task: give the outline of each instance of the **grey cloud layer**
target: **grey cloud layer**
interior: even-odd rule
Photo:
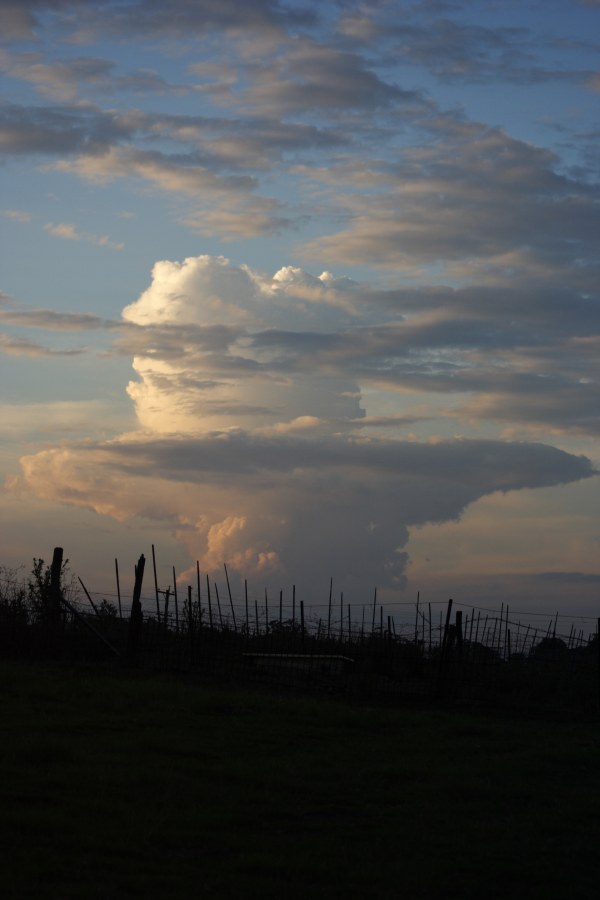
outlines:
[[[316,13],[312,5],[204,0],[157,5],[149,2],[64,3],[56,2],[3,3],[6,19],[32,28],[43,11],[53,11],[52,34],[64,38],[65,55],[58,59],[44,45],[2,57],[6,73],[64,101],[44,106],[6,105],[0,108],[0,147],[7,160],[27,153],[59,158],[58,169],[91,181],[134,178],[179,197],[179,220],[200,233],[238,239],[285,231],[324,215],[345,225],[298,249],[309,257],[403,268],[428,261],[460,262],[479,258],[487,263],[526,250],[533,258],[502,260],[504,266],[587,260],[598,223],[597,190],[584,172],[566,177],[556,157],[494,129],[467,122],[459,111],[444,111],[393,62],[403,55],[434,73],[474,80],[491,77],[522,78],[525,65],[535,68],[536,36],[517,28],[487,28],[438,17],[430,4],[375,5],[368,9],[342,6],[337,23],[335,7]],[[209,33],[212,37],[199,52],[192,42],[181,45],[182,63],[176,84],[162,77],[160,70],[125,70],[113,60],[82,52],[93,35],[125,35],[133,42],[160,35],[167,50],[169,37]],[[130,109],[129,91],[186,93],[190,112],[201,103],[205,116]],[[284,204],[273,191],[273,181],[287,179],[288,196]],[[376,44],[359,40],[359,19]],[[101,91],[108,92],[111,109],[96,106]],[[66,53],[72,37],[77,36],[77,56]],[[298,187],[291,191],[290,173]],[[450,8],[461,14],[461,3]]]

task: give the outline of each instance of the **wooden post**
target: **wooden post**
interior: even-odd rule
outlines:
[[[497,652],[499,657],[501,657],[501,648],[503,632],[504,618],[504,603],[502,602],[501,606],[500,623],[498,635],[498,643]]]
[[[78,579],[94,612],[97,617],[101,617],[98,609],[94,603],[81,578],[78,575]]]
[[[168,613],[170,594],[170,585],[164,593],[165,599],[164,607],[163,624],[166,630],[168,627]]]
[[[479,609],[477,617],[477,622],[475,636],[475,642],[477,642],[479,633],[479,628],[480,622],[481,612]]]
[[[58,622],[60,606],[61,588],[61,575],[63,560],[63,548],[56,547],[53,552],[53,556],[50,573],[50,614],[52,621]]]
[[[449,598],[447,609],[445,624],[441,641],[438,672],[438,690],[441,691],[443,684],[444,667],[446,655],[451,612],[453,600]]]
[[[188,596],[187,600],[188,606],[188,625],[190,640],[190,646],[193,650],[194,625],[193,618],[192,595],[192,589],[191,585],[188,585]]]
[[[305,632],[304,606],[304,602],[302,599],[300,602],[300,612],[301,630],[301,634],[302,648],[304,648]]]
[[[178,602],[177,588],[176,579],[176,575],[175,568],[173,565],[173,574],[174,596],[175,614],[176,628],[176,632],[180,631],[179,630],[179,625]]]
[[[246,634],[249,635],[249,617],[248,600],[248,596],[247,579],[244,579],[244,586],[245,608]]]
[[[432,613],[431,602],[428,603],[429,625],[429,654],[431,654],[432,648]]]
[[[372,629],[371,636],[374,637],[375,627],[376,608],[377,598],[377,589],[375,586],[374,593],[373,604],[372,625]]]
[[[202,625],[202,619],[201,596],[201,585],[200,576],[199,561],[197,561],[196,570],[197,568],[197,585],[198,607],[198,624],[200,628]]]
[[[216,582],[214,582],[214,585],[217,605],[220,625],[222,630],[224,626],[223,620],[219,594],[218,590],[218,586]]]
[[[344,620],[343,611],[343,590],[340,595],[340,643],[343,638],[343,618]]]
[[[206,575],[208,605],[209,621],[209,626],[212,632],[213,626],[213,620],[211,598],[210,583],[208,573]]]
[[[229,599],[232,615],[234,629],[237,633],[237,627],[234,607],[233,603],[228,574],[227,568],[224,562],[224,566]]]
[[[328,618],[327,635],[327,639],[331,638],[330,637],[331,625],[331,618],[332,596],[332,590],[333,580],[331,576],[330,580],[330,584],[328,604]]]
[[[122,617],[121,594],[120,589],[119,575],[118,562],[117,558],[115,558],[115,563],[116,581],[118,602],[119,614],[119,618],[123,618]]]
[[[292,588],[292,628],[295,628],[296,604],[296,588],[295,583]]]
[[[141,592],[143,580],[145,564],[145,558],[143,554],[139,558],[138,563],[135,567],[135,579],[133,597],[129,625],[127,650],[129,659],[132,661],[137,657],[141,635],[143,617],[141,603]]]
[[[260,634],[259,616],[258,607],[258,602],[256,596],[255,597],[255,615],[256,631],[256,635]]]
[[[495,642],[496,630],[498,626],[498,620],[496,617],[494,620],[494,624],[491,643],[491,648],[494,652],[495,650]]]
[[[415,628],[415,647],[419,646],[418,645],[418,636],[419,614],[419,609],[420,593],[418,590],[417,595],[416,609]]]
[[[152,552],[153,570],[154,578],[155,592],[157,615],[157,621],[160,622],[160,614],[159,591],[158,586],[156,565],[155,548],[152,543]]]

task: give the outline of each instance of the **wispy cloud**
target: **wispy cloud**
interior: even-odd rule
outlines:
[[[32,217],[31,213],[27,211],[15,209],[3,209],[5,210],[0,210],[0,214],[9,219],[25,224],[29,223],[31,221]]]
[[[0,295],[0,321],[7,325],[54,331],[75,332],[118,327],[119,323],[104,319],[90,313],[73,313],[59,312],[54,310],[29,308],[17,303],[6,295]]]
[[[125,245],[121,242],[116,242],[112,240],[106,235],[96,235],[86,232],[77,230],[73,224],[69,223],[46,223],[43,228],[53,236],[64,240],[81,241],[114,250],[122,250]]]
[[[0,352],[4,353],[10,356],[49,357],[66,357],[79,355],[84,351],[81,349],[53,349],[43,345],[30,339],[22,338],[2,333],[0,333]]]

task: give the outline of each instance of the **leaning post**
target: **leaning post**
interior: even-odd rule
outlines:
[[[145,558],[143,554],[139,558],[138,563],[135,567],[135,579],[131,611],[129,623],[127,654],[130,661],[134,661],[137,656],[141,634],[143,618],[141,603],[141,591],[142,587],[145,563]]]

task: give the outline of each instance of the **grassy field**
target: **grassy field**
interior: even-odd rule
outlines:
[[[597,861],[600,842],[600,726],[596,723],[549,723],[428,711],[362,707],[208,687],[180,680],[11,663],[0,665],[2,897],[79,899],[162,898],[457,898],[596,898],[598,887]]]

